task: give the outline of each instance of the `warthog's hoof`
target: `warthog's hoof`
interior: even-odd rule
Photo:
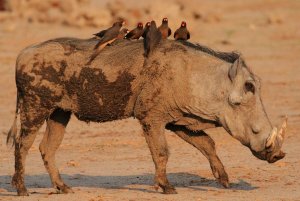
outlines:
[[[218,182],[225,188],[229,188],[230,187],[228,179],[228,177],[224,177],[226,178],[222,177],[218,179]]]
[[[220,184],[225,188],[229,188],[230,184],[229,186],[229,181],[227,173],[224,171],[222,171],[219,175],[219,177],[217,179]]]
[[[214,176],[221,185],[226,188],[229,188],[229,181],[228,176],[224,169],[225,168],[217,168],[213,166],[212,165],[212,169],[211,167]]]
[[[159,187],[162,188],[163,192],[163,194],[177,194],[177,192],[175,188],[171,185],[167,185],[165,186],[160,184],[156,184],[154,187],[155,190],[158,191]]]
[[[17,192],[18,196],[29,196],[29,194],[26,188],[20,188],[22,189],[17,189]]]
[[[70,193],[74,193],[74,191],[70,188],[72,187],[70,187],[65,184],[61,186],[56,186],[58,194],[59,193],[66,194]]]
[[[172,186],[169,185],[169,186],[162,187],[164,195],[165,194],[177,194],[177,193],[176,189]]]

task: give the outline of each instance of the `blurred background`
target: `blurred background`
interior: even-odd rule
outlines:
[[[16,90],[14,77],[16,57],[24,47],[53,38],[66,37],[90,38],[92,34],[109,27],[118,19],[126,19],[128,29],[133,29],[137,23],[153,20],[160,26],[163,17],[168,17],[169,25],[173,33],[180,25],[181,21],[185,20],[191,35],[190,41],[199,43],[221,51],[238,51],[242,53],[247,63],[262,80],[262,97],[268,114],[274,125],[281,123],[283,116],[289,115],[289,127],[287,139],[283,149],[288,153],[285,159],[275,164],[270,165],[253,157],[249,151],[233,139],[222,129],[208,130],[209,134],[216,140],[218,152],[231,178],[233,188],[227,191],[220,188],[213,178],[207,161],[200,153],[169,132],[167,136],[171,152],[171,156],[168,168],[172,182],[179,187],[179,197],[164,197],[160,194],[146,193],[138,189],[145,189],[152,191],[152,175],[143,175],[153,172],[153,164],[138,122],[132,119],[109,123],[88,125],[73,118],[68,126],[66,136],[57,156],[58,166],[63,172],[67,182],[81,190],[76,196],[92,198],[102,195],[111,194],[103,200],[118,200],[135,199],[137,195],[141,198],[151,200],[154,194],[157,200],[211,200],[221,196],[223,200],[261,200],[267,198],[271,200],[300,200],[299,166],[300,140],[299,132],[300,123],[300,0],[175,0],[62,0],[0,0],[0,199],[2,194],[7,201],[14,193],[10,185],[10,178],[13,173],[13,149],[7,148],[5,144],[5,134],[12,124],[15,108]],[[29,155],[27,174],[31,175],[28,180],[29,187],[39,192],[49,193],[52,189],[39,155],[38,145],[42,136],[40,133]],[[69,195],[60,199],[78,199]],[[188,172],[193,174],[184,175],[177,172]],[[35,195],[40,199],[43,194]],[[185,188],[192,185],[196,188]],[[112,187],[120,188],[113,191]]]

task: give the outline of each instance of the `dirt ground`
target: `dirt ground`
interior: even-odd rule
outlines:
[[[287,139],[282,149],[288,154],[284,159],[273,164],[256,159],[248,149],[235,140],[222,129],[209,129],[209,133],[216,142],[218,154],[222,161],[230,178],[230,189],[225,189],[215,181],[206,158],[202,154],[170,132],[166,132],[171,154],[168,164],[168,175],[170,182],[177,187],[178,195],[164,195],[154,190],[153,185],[154,166],[140,126],[136,120],[132,119],[100,124],[92,123],[86,124],[73,117],[67,129],[64,140],[57,153],[57,165],[66,183],[73,187],[74,194],[57,194],[51,186],[50,179],[43,165],[38,148],[45,127],[42,128],[27,158],[26,167],[26,183],[30,193],[29,197],[19,198],[10,183],[14,170],[13,149],[5,145],[6,133],[12,124],[15,108],[16,92],[14,76],[15,69],[14,65],[18,53],[26,46],[52,38],[67,36],[86,38],[105,27],[85,26],[72,26],[61,23],[42,23],[14,17],[0,21],[0,200],[84,200],[93,201],[116,200],[255,200],[300,200],[300,137],[299,133],[300,125],[300,30],[299,22],[300,14],[300,1],[292,0],[265,0],[199,1],[195,0],[179,4],[173,4],[164,10],[157,1],[143,2],[153,10],[158,9],[154,17],[158,23],[165,15],[169,17],[170,24],[173,31],[180,25],[181,20],[186,20],[191,33],[191,41],[202,43],[219,50],[227,51],[237,50],[242,52],[248,64],[262,80],[262,97],[268,114],[274,125],[280,124],[285,114],[289,116]],[[129,17],[131,28],[139,19],[147,20],[135,10]],[[140,1],[130,0],[126,6],[142,3]],[[173,1],[164,1],[163,6]],[[167,10],[172,8],[174,12]]]

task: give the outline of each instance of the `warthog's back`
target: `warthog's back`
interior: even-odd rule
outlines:
[[[124,118],[130,116],[132,112],[134,94],[132,88],[138,85],[136,78],[144,61],[142,43],[125,41],[121,44],[115,46],[111,46],[104,49],[91,65],[86,65],[92,52],[97,40],[93,39],[83,40],[68,38],[62,38],[45,42],[25,49],[20,55],[17,60],[16,79],[18,89],[23,98],[33,105],[44,107],[50,110],[56,107],[73,112],[80,119],[86,121],[95,121],[99,122]]]

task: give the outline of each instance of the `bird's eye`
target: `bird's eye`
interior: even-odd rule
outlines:
[[[251,82],[246,82],[244,88],[245,88],[245,92],[250,92],[254,94],[255,92],[255,87],[253,83]]]

